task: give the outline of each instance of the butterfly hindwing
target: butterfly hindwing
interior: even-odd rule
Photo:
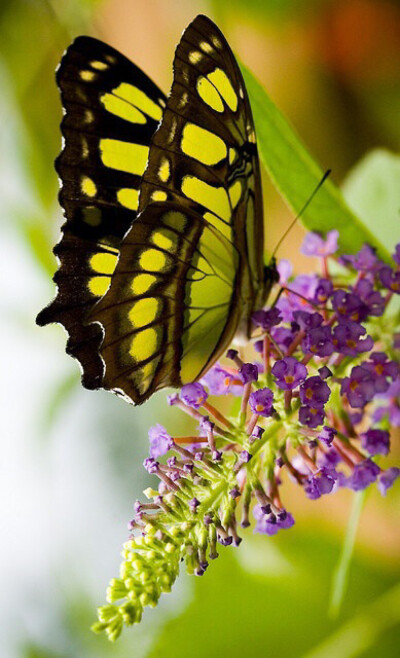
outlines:
[[[65,53],[57,73],[57,80],[65,113],[62,123],[64,147],[56,163],[56,168],[61,180],[60,202],[64,209],[66,220],[61,241],[53,251],[61,262],[54,279],[58,287],[57,298],[39,314],[37,321],[42,325],[53,322],[63,323],[69,335],[67,351],[80,361],[83,371],[82,381],[89,389],[101,386],[104,368],[99,352],[102,334],[99,324],[85,325],[84,320],[88,312],[107,290],[117,262],[122,238],[136,217],[137,213],[140,180],[146,166],[150,141],[162,116],[165,97],[144,73],[117,51],[98,40],[87,37],[78,37]]]
[[[238,253],[231,243],[197,213],[170,202],[151,203],[134,223],[124,239],[120,259],[114,273],[109,291],[92,310],[89,319],[99,321],[104,328],[105,336],[101,351],[106,367],[103,386],[124,394],[136,403],[142,402],[157,389],[167,386],[179,386],[182,382],[195,380],[207,366],[210,358],[226,331],[233,291],[232,287],[238,267]],[[233,335],[228,326],[229,339]]]
[[[156,390],[165,386],[178,386],[198,379],[225,349],[236,332],[241,318],[247,323],[257,299],[264,298],[262,247],[263,234],[260,177],[253,122],[244,82],[231,50],[218,28],[206,17],[198,16],[185,31],[175,53],[173,86],[159,127],[152,140],[148,165],[141,183],[138,218],[122,242],[121,255],[108,292],[92,310],[88,321],[99,321],[106,335],[101,350],[106,368],[103,385],[123,393],[137,403],[143,402]],[[149,286],[147,291],[134,285],[142,276]],[[169,232],[167,241],[156,236],[159,228]],[[172,216],[175,224],[167,229],[166,218]]]

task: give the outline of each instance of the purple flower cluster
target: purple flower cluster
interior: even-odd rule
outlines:
[[[384,496],[400,475],[400,467],[385,464],[391,448],[390,426],[400,426],[400,332],[387,309],[393,296],[400,291],[400,244],[395,249],[393,269],[380,261],[373,247],[365,245],[357,254],[339,257],[348,272],[339,279],[330,274],[330,262],[338,247],[338,231],[330,231],[325,239],[316,233],[309,234],[303,244],[302,253],[320,258],[323,276],[305,274],[293,278],[289,261],[277,264],[282,288],[273,308],[256,310],[253,317],[253,338],[244,352],[230,348],[223,363],[217,363],[197,382],[188,383],[167,399],[169,404],[188,414],[197,427],[189,437],[172,435],[159,423],[149,429],[150,453],[143,465],[159,486],[144,490],[149,502],[135,501],[133,518],[128,525],[131,537],[125,546],[121,577],[110,582],[107,605],[100,611],[98,628],[114,633],[113,620],[117,618],[120,625],[140,620],[143,605],[155,605],[162,591],[169,591],[184,560],[188,573],[203,576],[211,560],[218,556],[217,547],[238,546],[242,540],[238,532],[254,523],[254,531],[271,537],[296,523],[284,502],[284,483],[289,477],[311,501],[333,493],[342,486],[357,492],[375,484]],[[237,397],[232,415],[226,416],[227,394]]]
[[[201,380],[211,395],[232,394],[243,397],[245,384],[255,387],[245,400],[254,418],[249,427],[251,441],[261,438],[264,428],[254,427],[258,418],[275,419],[289,414],[291,421],[308,439],[309,454],[298,453],[293,461],[277,459],[303,487],[308,497],[315,499],[343,485],[358,491],[377,479],[381,492],[391,485],[398,471],[384,471],[373,462],[371,457],[389,454],[390,440],[388,429],[376,425],[388,420],[395,426],[400,426],[400,367],[393,357],[394,351],[400,348],[400,337],[396,335],[392,349],[384,351],[388,346],[370,334],[371,323],[382,317],[393,293],[399,293],[400,244],[393,257],[398,269],[393,269],[381,262],[372,246],[365,245],[357,254],[339,257],[340,263],[356,273],[354,282],[338,286],[328,270],[328,260],[337,250],[338,233],[332,230],[325,240],[316,233],[309,234],[303,243],[302,253],[323,259],[325,276],[301,275],[291,280],[292,268],[288,261],[281,261],[278,266],[283,291],[275,307],[256,311],[253,316],[255,331],[261,334],[253,345],[264,364],[246,363],[234,369],[217,364]],[[256,515],[257,529],[268,534],[275,534],[280,527],[286,527],[276,514],[273,519],[261,512],[266,506],[261,505]],[[241,362],[237,351],[230,350],[228,355],[236,364]],[[259,376],[263,371],[266,377],[264,386]],[[364,430],[357,435],[355,428],[361,425]],[[338,464],[344,467],[345,471],[337,471]]]

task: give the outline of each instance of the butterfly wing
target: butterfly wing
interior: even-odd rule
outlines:
[[[56,299],[38,315],[37,322],[42,325],[58,321],[68,332],[67,352],[79,360],[83,370],[82,381],[87,388],[98,388],[101,384],[104,368],[99,352],[102,335],[101,327],[95,324],[83,325],[88,312],[107,290],[118,258],[121,239],[137,216],[139,184],[147,162],[150,141],[162,116],[166,98],[144,73],[116,50],[93,38],[79,36],[65,53],[57,73],[57,80],[65,113],[61,126],[65,146],[55,164],[62,184],[59,198],[66,217],[61,240],[54,250],[60,264],[54,278],[58,288]]]
[[[199,15],[185,31],[175,53],[173,86],[159,127],[152,140],[147,168],[141,183],[139,205],[140,214],[121,244],[121,255],[108,292],[92,310],[88,319],[100,322],[106,332],[101,352],[106,368],[103,385],[126,395],[136,403],[143,402],[156,390],[165,386],[177,386],[198,379],[218,357],[233,337],[243,316],[246,326],[252,310],[258,299],[264,299],[263,265],[262,260],[263,238],[262,204],[259,169],[253,121],[243,79],[229,46],[218,28],[206,17]]]
[[[101,351],[106,367],[103,386],[123,394],[136,403],[141,403],[157,389],[167,386],[179,386],[185,381],[192,381],[207,367],[210,357],[224,332],[232,303],[232,287],[238,268],[238,253],[228,240],[198,214],[171,202],[157,202],[149,205],[125,236],[120,258],[107,293],[91,312],[90,319],[96,319],[104,328],[105,336]]]
[[[246,287],[248,297],[257,298],[258,307],[264,302],[263,231],[263,208],[259,162],[251,109],[243,78],[235,58],[223,34],[209,18],[199,15],[184,32],[175,54],[173,84],[162,121],[153,138],[147,167],[141,184],[139,212],[152,200],[172,200],[198,211],[236,244],[248,269]]]

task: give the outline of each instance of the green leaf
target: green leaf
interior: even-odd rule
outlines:
[[[362,218],[365,224],[379,239],[389,251],[393,252],[398,233],[394,228],[399,226],[400,214],[400,156],[381,149],[375,149],[366,155],[349,173],[343,185],[343,193],[348,203]]]
[[[250,98],[257,134],[257,138],[261,160],[264,166],[280,193],[294,213],[298,213],[317,186],[323,176],[323,172],[302,143],[288,122],[274,104],[262,86],[249,70],[241,63],[242,71]],[[333,229],[339,229],[339,247],[341,252],[356,253],[366,241],[378,248],[380,257],[390,261],[390,253],[384,244],[378,240],[368,226],[350,209],[336,185],[329,178],[323,185],[301,217],[302,223],[310,230],[322,232]]]

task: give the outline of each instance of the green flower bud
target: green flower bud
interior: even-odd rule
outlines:
[[[176,549],[175,545],[170,542],[165,545],[165,552],[169,554],[170,554],[174,553]]]
[[[147,487],[143,492],[147,499],[151,499],[157,497],[159,494],[159,492],[155,490],[150,487]]]
[[[123,619],[120,617],[114,621],[110,623],[106,629],[106,632],[109,640],[113,642],[117,640],[122,631],[123,625]]]
[[[102,623],[108,624],[118,613],[118,607],[114,605],[105,605],[98,608],[98,613],[99,621]]]

